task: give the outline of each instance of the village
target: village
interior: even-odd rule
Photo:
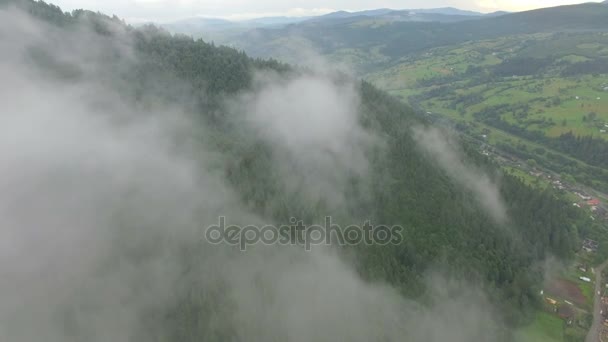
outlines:
[[[543,299],[543,308],[547,313],[559,317],[563,322],[564,335],[576,337],[572,340],[590,340],[587,335],[593,336],[594,331],[598,334],[597,338],[591,337],[591,341],[608,341],[608,278],[602,270],[605,264],[597,268],[590,266],[594,255],[599,247],[599,243],[590,239],[584,239],[574,265],[568,267],[546,281],[545,287],[540,293]],[[594,320],[600,320],[599,324],[594,324]],[[600,284],[596,284],[596,279],[600,279]],[[594,310],[598,311],[594,319]],[[599,308],[596,302],[602,303]],[[598,273],[602,276],[597,277]]]
[[[560,265],[560,270],[546,276],[544,288],[539,291],[543,306],[542,313],[556,323],[554,329],[556,334],[560,336],[559,341],[608,341],[608,278],[602,270],[608,263],[600,264],[605,261],[608,242],[599,242],[591,236],[583,236],[579,250],[576,254],[575,261],[569,265]],[[608,233],[608,195],[578,182],[571,176],[561,174],[545,168],[533,160],[524,160],[509,152],[489,143],[489,132],[484,132],[478,136],[468,136],[477,145],[481,154],[497,163],[508,173],[513,174],[532,186],[543,189],[552,188],[558,194],[584,213],[595,223],[601,234]],[[449,127],[456,128],[453,122],[432,112],[426,112],[426,116],[435,122]],[[602,123],[601,129],[608,129],[608,123]],[[601,277],[597,290],[598,273]]]
[[[597,241],[588,237],[583,239],[573,265],[568,266],[546,279],[545,286],[540,292],[543,302],[543,311],[553,317],[557,317],[563,322],[562,333],[564,337],[569,336],[566,340],[581,341],[603,341],[608,342],[608,271],[603,272],[603,268],[608,265],[608,261],[596,267],[602,257],[598,252],[603,246]],[[543,169],[497,149],[487,149],[487,145],[481,144],[481,153],[497,162],[507,170],[517,170],[520,175],[524,175],[538,185],[552,188],[569,200],[573,206],[587,213],[592,221],[608,224],[608,208],[606,204],[607,195],[580,184],[576,184],[567,181],[557,173]]]
[[[542,182],[549,184],[555,189],[567,195],[572,201],[572,206],[585,210],[589,210],[591,220],[599,220],[608,223],[608,207],[606,201],[601,200],[608,198],[608,195],[601,193],[594,189],[591,189],[580,184],[572,184],[563,179],[559,174],[543,169],[536,165],[532,166],[516,157],[499,150],[495,149],[491,152],[482,147],[481,153],[487,157],[491,157],[501,165],[514,168],[526,173]]]

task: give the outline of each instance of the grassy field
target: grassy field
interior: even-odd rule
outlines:
[[[535,320],[529,325],[516,332],[515,337],[515,342],[559,342],[564,341],[563,332],[563,321],[558,317],[550,313],[539,311],[536,315]]]
[[[594,277],[590,269],[585,272],[579,270],[576,265],[588,262],[584,255],[578,255],[575,263],[564,270],[552,281],[570,283],[581,291],[585,298],[585,302],[575,306],[576,314],[573,324],[567,326],[565,321],[552,312],[546,311],[538,311],[533,321],[527,326],[517,331],[515,335],[515,341],[520,342],[556,342],[570,340],[583,341],[587,331],[584,326],[580,326],[580,320],[589,314],[593,299],[593,283],[585,283],[577,278],[580,276]],[[549,293],[545,292],[545,295],[557,301],[560,305],[566,305],[566,299],[576,303],[576,299],[561,296],[557,293]],[[562,292],[563,296],[568,292]]]
[[[608,193],[608,174],[589,168],[588,161],[594,156],[590,153],[582,157],[557,146],[557,137],[570,132],[577,136],[589,136],[608,141],[608,47],[608,34],[591,32],[521,35],[467,43],[428,50],[415,56],[408,56],[382,70],[366,74],[366,79],[384,90],[424,111],[447,118],[467,134],[479,137],[483,135],[486,143],[510,153],[518,150],[525,160],[534,159],[544,168],[595,189]],[[596,70],[604,70],[605,74],[592,74]]]
[[[589,272],[584,273],[576,269],[574,272],[568,275],[568,279],[575,283],[585,297],[585,309],[592,310],[594,294],[594,283],[589,283],[581,281],[579,278],[581,276],[587,277],[595,281],[595,276]]]
[[[578,135],[589,135],[608,139],[608,133],[601,132],[608,129],[608,105],[608,77],[600,75],[582,75],[566,77],[561,73],[569,64],[608,57],[608,51],[601,42],[608,44],[608,35],[587,33],[576,35],[560,35],[540,34],[512,37],[505,37],[494,40],[465,43],[457,46],[434,49],[416,57],[409,57],[389,69],[367,75],[367,79],[378,86],[405,100],[409,100],[413,97],[435,92],[421,101],[420,105],[426,109],[448,115],[456,119],[467,121],[475,120],[473,114],[499,105],[522,106],[526,108],[501,113],[501,118],[507,122],[525,129],[538,131],[552,137],[571,131]],[[472,83],[472,79],[485,77],[488,72],[492,72],[494,66],[515,58],[544,58],[544,68],[533,75],[492,77],[489,81]]]
[[[502,167],[507,173],[519,178],[526,184],[530,186],[538,189],[543,190],[550,186],[549,182],[543,179],[532,176],[531,174],[522,170],[522,169],[509,166]]]

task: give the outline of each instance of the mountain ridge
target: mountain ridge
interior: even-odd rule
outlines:
[[[200,31],[208,30],[217,31],[231,29],[245,29],[266,28],[309,22],[317,22],[329,20],[344,20],[368,17],[371,18],[379,18],[385,16],[400,16],[413,18],[416,16],[418,21],[455,21],[468,19],[479,18],[489,15],[501,15],[507,12],[496,12],[492,14],[487,14],[450,7],[444,7],[440,8],[420,9],[395,9],[383,8],[359,11],[337,11],[322,15],[316,16],[291,17],[287,16],[275,16],[255,18],[244,20],[230,20],[218,18],[209,18],[201,17],[187,18],[160,25],[176,33],[186,33],[199,30]]]
[[[391,18],[387,15],[374,17],[362,16],[353,17],[349,15],[339,18],[320,20],[313,19],[279,28],[259,28],[228,37],[223,37],[217,41],[243,49],[250,54],[257,57],[276,57],[288,62],[298,63],[298,56],[302,46],[291,46],[291,41],[308,46],[321,55],[340,49],[363,49],[367,51],[375,49],[383,56],[390,58],[398,58],[430,48],[463,42],[469,40],[487,39],[500,36],[522,34],[536,32],[548,32],[576,30],[608,30],[608,7],[598,3],[562,6],[512,13],[493,13],[481,16],[452,16],[437,14],[418,14],[422,16],[432,16],[427,18],[407,17]],[[387,59],[375,58],[372,64],[380,64]],[[275,44],[274,39],[283,40],[283,44]],[[323,37],[319,36],[318,30],[323,30]]]

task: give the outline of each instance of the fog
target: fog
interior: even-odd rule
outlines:
[[[351,177],[362,178],[367,175],[369,168],[367,154],[371,148],[380,144],[379,140],[366,131],[359,125],[357,113],[360,100],[351,80],[340,84],[336,83],[326,71],[320,73],[286,78],[266,73],[258,73],[252,90],[237,99],[237,107],[244,113],[242,125],[254,131],[256,136],[272,146],[273,155],[277,170],[277,180],[288,193],[303,196],[312,203],[322,201],[327,207],[327,214],[335,214],[345,202],[345,190]]]
[[[428,153],[438,166],[442,168],[454,182],[472,192],[475,196],[480,206],[498,223],[505,223],[507,218],[505,205],[500,195],[498,185],[491,179],[489,175],[465,160],[464,154],[459,148],[458,141],[447,131],[434,128],[418,127],[414,127],[412,131],[420,149]]]
[[[221,166],[231,158],[201,143],[211,131],[194,118],[187,104],[163,103],[144,95],[145,102],[131,99],[121,72],[138,62],[122,26],[113,27],[118,38],[100,37],[83,27],[77,32],[51,28],[13,10],[0,10],[0,72],[2,111],[0,115],[0,311],[0,339],[14,342],[223,340],[270,341],[377,341],[493,341],[499,325],[490,302],[473,284],[453,282],[438,275],[428,275],[429,299],[425,306],[406,299],[387,284],[366,282],[335,250],[316,249],[308,253],[298,246],[256,246],[245,253],[224,245],[210,245],[204,241],[204,229],[225,214],[236,224],[262,224],[271,220],[251,211],[226,180]],[[367,150],[382,143],[357,123],[358,95],[349,81],[338,83],[321,73],[284,80],[260,74],[253,90],[227,101],[237,113],[242,111],[243,129],[273,146],[273,163],[278,167],[278,181],[295,194],[301,193],[312,201],[326,201],[330,209],[339,211],[344,195],[343,174],[362,176],[369,172]],[[175,322],[186,327],[187,332],[176,333]]]

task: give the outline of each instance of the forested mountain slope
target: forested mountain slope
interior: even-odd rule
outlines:
[[[606,193],[608,176],[605,170],[608,147],[606,140],[607,113],[604,104],[608,84],[604,79],[608,69],[605,48],[608,8],[605,3],[586,3],[581,5],[561,6],[495,16],[483,16],[455,23],[439,22],[402,22],[380,17],[347,17],[306,22],[277,29],[261,29],[217,40],[244,49],[249,55],[264,57],[272,56],[283,61],[302,63],[313,59],[299,58],[303,53],[318,54],[338,65],[347,65],[367,80],[423,111],[447,117],[476,137],[490,135],[490,143],[525,160],[535,160],[548,169]],[[515,147],[517,138],[524,140],[527,152]],[[549,153],[534,153],[535,148]]]
[[[0,60],[8,82],[1,98],[8,110],[2,122],[7,169],[0,173],[7,190],[0,201],[3,216],[2,235],[21,238],[7,253],[17,262],[3,265],[0,292],[8,301],[7,309],[0,309],[0,327],[14,342],[31,341],[44,335],[47,341],[69,341],[332,340],[390,340],[439,341],[448,336],[457,341],[510,339],[509,328],[528,320],[530,311],[538,304],[546,256],[568,260],[579,247],[579,239],[592,222],[549,189],[542,192],[526,187],[519,179],[501,173],[488,160],[427,123],[406,106],[371,85],[342,74],[298,70],[275,61],[255,60],[236,50],[170,34],[152,26],[134,29],[113,18],[87,11],[68,13],[40,1],[1,1],[3,55]],[[296,246],[258,246],[246,251],[204,243],[205,227],[217,222],[220,215],[237,224],[290,224],[292,217],[309,224],[322,224],[328,215],[340,226],[365,222],[403,227],[403,239],[397,245],[363,244],[330,248],[330,252],[307,252]],[[467,315],[456,314],[467,305]],[[41,223],[46,218],[52,229]]]

